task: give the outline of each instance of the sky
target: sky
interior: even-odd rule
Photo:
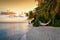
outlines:
[[[0,12],[3,11],[7,11],[8,10],[16,12],[21,12],[26,11],[27,12],[34,9],[36,7],[35,0],[0,0]]]

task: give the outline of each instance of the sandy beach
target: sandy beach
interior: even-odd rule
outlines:
[[[26,40],[60,40],[60,28],[58,27],[45,26],[36,27],[32,27],[32,25],[30,25],[31,29],[26,33]]]
[[[45,26],[33,27],[32,24],[24,23],[0,23],[0,40],[60,40],[60,28],[58,27]]]

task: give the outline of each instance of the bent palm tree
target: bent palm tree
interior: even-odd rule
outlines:
[[[40,25],[48,25],[50,22],[52,22],[52,24],[54,24],[54,18],[55,18],[56,13],[58,12],[58,9],[59,9],[59,4],[60,2],[58,2],[58,0],[42,0],[40,1],[40,5],[38,4],[38,7],[37,8],[35,8],[38,14],[35,18],[34,20],[39,19],[40,22]],[[46,23],[44,21],[48,20]],[[39,2],[39,0],[37,0]],[[42,3],[41,1],[43,1]],[[44,18],[43,17],[44,16]],[[40,18],[40,17],[42,17]],[[42,19],[43,18],[43,19]],[[42,19],[42,20],[41,19]],[[34,23],[34,22],[33,23]]]

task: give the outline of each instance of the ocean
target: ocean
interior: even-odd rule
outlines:
[[[29,29],[29,24],[26,22],[0,22],[0,40],[20,40],[25,33],[26,35],[26,33]]]

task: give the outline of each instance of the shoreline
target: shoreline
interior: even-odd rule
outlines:
[[[45,26],[35,27],[32,26],[32,28],[26,33],[26,39],[29,40],[60,40],[60,27],[55,27],[47,26],[49,27]],[[31,27],[31,26],[30,26],[30,27]]]

